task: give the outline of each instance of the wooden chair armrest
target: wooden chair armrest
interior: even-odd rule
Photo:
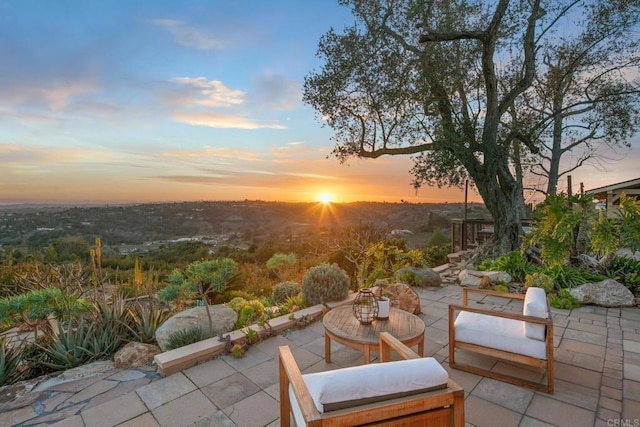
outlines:
[[[475,293],[490,296],[498,297],[508,299],[517,299],[524,300],[525,295],[521,294],[507,293],[491,290],[485,289],[467,288],[463,288],[462,298],[463,300],[463,305],[468,305],[468,293]]]
[[[390,361],[391,349],[397,352],[405,359],[414,359],[421,358],[420,356],[393,336],[388,332],[381,332],[379,337],[380,341],[380,362],[386,362]]]
[[[288,346],[279,346],[280,394],[280,406],[288,409],[284,411],[287,415],[286,420],[291,410],[289,398],[289,386],[290,384],[302,414],[308,424],[312,421],[321,419],[321,415],[316,408],[296,362]]]
[[[546,319],[533,316],[527,316],[517,313],[504,312],[475,307],[460,305],[449,305],[449,313],[450,311],[449,320],[451,324],[455,320],[454,311],[464,311],[487,315],[496,317],[500,317],[510,319],[524,321],[546,325],[552,325],[554,321],[550,318]]]

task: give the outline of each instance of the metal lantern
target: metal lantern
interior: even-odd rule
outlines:
[[[378,313],[378,305],[374,294],[371,289],[360,289],[355,299],[353,306],[353,313],[359,322],[364,325],[369,325],[376,317]]]

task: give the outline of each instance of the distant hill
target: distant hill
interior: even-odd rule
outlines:
[[[112,246],[127,245],[192,238],[207,239],[217,239],[235,236],[249,241],[257,237],[288,238],[305,232],[359,224],[374,224],[387,226],[391,230],[405,230],[408,235],[419,235],[447,225],[448,220],[463,217],[463,204],[425,204],[361,202],[342,204],[294,203],[253,201],[220,202],[194,202],[122,205],[81,206],[21,205],[0,206],[0,246],[9,246],[42,249],[56,238],[69,235],[82,237],[91,243],[98,236],[104,245]],[[468,218],[487,218],[488,213],[482,204],[469,204]]]

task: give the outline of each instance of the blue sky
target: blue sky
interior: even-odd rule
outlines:
[[[428,202],[461,201],[463,196],[460,190],[423,188],[416,194],[410,184],[410,157],[390,157],[373,160],[355,160],[341,166],[335,158],[326,158],[333,147],[330,130],[322,127],[313,110],[301,103],[303,77],[321,65],[315,57],[319,37],[332,27],[339,30],[353,21],[350,11],[331,0],[305,1],[284,0],[262,1],[196,1],[0,0],[0,148],[0,203],[27,202],[123,202],[255,199],[289,201],[315,201],[320,193],[331,193],[338,202],[355,200]],[[637,167],[616,165],[619,178],[603,173],[588,188],[637,177]]]

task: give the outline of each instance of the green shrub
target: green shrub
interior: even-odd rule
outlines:
[[[345,271],[340,268],[335,264],[320,264],[309,269],[302,279],[302,293],[304,301],[308,305],[314,305],[330,301],[339,301],[347,298],[350,285],[350,280]]]
[[[169,336],[169,341],[167,347],[169,350],[174,349],[181,347],[204,340],[206,338],[204,332],[202,328],[198,326],[194,326],[187,329],[181,330],[174,333]]]
[[[623,284],[630,289],[633,294],[637,296],[640,295],[640,261],[634,258],[628,257],[616,257],[612,260],[610,265],[605,274],[609,277],[614,279]]]
[[[552,277],[544,273],[540,272],[535,272],[537,273],[528,274],[525,279],[525,288],[534,287],[543,288],[548,295],[554,288],[554,281]]]
[[[399,271],[394,274],[394,280],[399,282],[402,283],[410,285],[415,285],[415,274],[412,270],[408,269],[404,269],[400,271]]]
[[[571,295],[567,289],[560,289],[557,294],[549,294],[548,296],[550,305],[555,308],[564,309],[572,309],[580,307],[581,303]]]
[[[253,319],[254,319],[258,316],[254,307],[250,305],[245,305],[241,309],[236,322],[236,327],[243,327],[247,326],[252,323]]]
[[[426,245],[427,249],[428,248],[447,246],[450,251],[451,245],[451,236],[444,233],[441,228],[436,228],[431,234],[427,240]]]
[[[234,310],[238,315],[236,322],[236,328],[243,328],[253,323],[264,313],[265,309],[264,304],[256,299],[250,300],[246,300],[240,297],[237,297],[230,301],[227,306]]]
[[[423,250],[423,255],[425,262],[426,266],[433,268],[442,265],[447,264],[449,261],[448,255],[450,254],[451,250],[451,243],[438,246],[430,246]]]
[[[275,304],[281,304],[289,298],[294,297],[300,293],[301,289],[297,283],[286,281],[287,282],[282,282],[275,285],[272,292],[272,298]]]
[[[559,290],[561,289],[572,288],[587,283],[596,282],[604,280],[606,277],[598,273],[581,268],[577,268],[564,265],[554,265],[543,270],[543,273],[551,277],[555,284],[555,288]]]
[[[285,314],[290,313],[296,311],[305,306],[303,296],[300,294],[296,295],[296,296],[288,298],[283,304],[279,305],[280,310],[280,314]]]
[[[537,268],[531,263],[527,259],[520,251],[512,251],[501,257],[494,260],[486,259],[478,265],[478,269],[482,271],[505,271],[512,277],[514,281],[524,282],[527,275],[536,272]]]
[[[561,266],[567,264],[572,253],[576,246],[576,235],[575,230],[580,226],[589,228],[589,218],[588,209],[591,205],[592,196],[568,196],[564,194],[559,194],[548,196],[536,209],[533,215],[534,225],[533,230],[524,237],[526,246],[542,245],[541,256],[547,266]],[[585,208],[583,209],[574,209],[572,203]]]

